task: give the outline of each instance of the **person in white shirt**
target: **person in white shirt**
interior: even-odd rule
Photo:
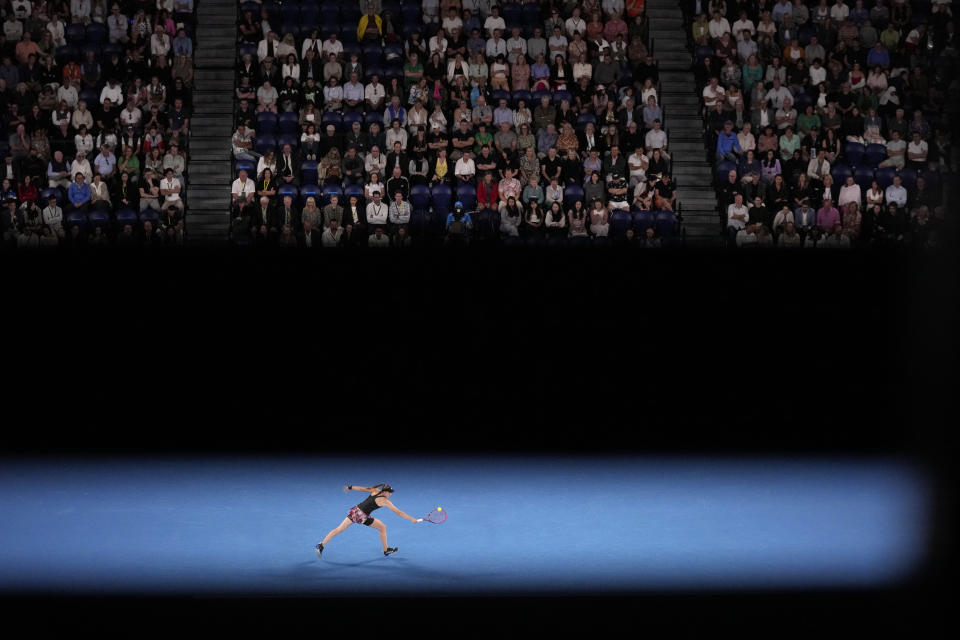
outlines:
[[[506,41],[507,60],[511,65],[516,63],[520,56],[526,56],[527,50],[527,42],[522,36],[519,28],[515,27],[512,31],[512,37]],[[565,53],[566,46],[565,43],[563,48]]]
[[[714,11],[713,16],[708,25],[708,33],[713,40],[718,40],[725,33],[731,33],[731,28],[728,20],[718,11]]]
[[[897,207],[901,209],[905,208],[907,204],[907,191],[901,184],[901,178],[899,175],[895,175],[893,179],[893,184],[887,187],[885,192],[886,202],[889,204],[896,204]]]
[[[91,17],[91,0],[70,0],[70,15],[73,23],[89,24]]]
[[[645,139],[645,145],[651,154],[655,149],[659,149],[663,158],[669,161],[671,158],[667,151],[667,136],[666,132],[662,130],[659,119],[654,121],[654,128],[647,132]]]
[[[238,178],[233,181],[231,191],[232,195],[232,199],[235,203],[239,198],[248,198],[255,194],[256,190],[256,186],[253,180],[248,177],[248,173],[245,169],[241,169],[238,174]]]
[[[126,43],[129,39],[129,19],[126,15],[122,13],[119,5],[115,3],[112,8],[110,16],[107,18],[108,32],[108,38],[110,43]]]
[[[748,16],[746,11],[741,11],[739,15],[739,19],[732,24],[732,32],[739,40],[742,36],[742,32],[747,30],[752,38],[756,33],[756,29],[753,21]]]
[[[759,239],[760,223],[753,223],[746,226],[738,231],[735,236],[735,240],[737,248],[752,247],[757,246]]]
[[[572,11],[572,15],[564,22],[567,35],[572,38],[575,32],[585,37],[586,33],[586,23],[580,16],[581,12],[579,6],[575,6]]]
[[[458,184],[472,184],[476,171],[475,163],[471,156],[471,150],[465,149],[461,158],[457,160],[454,172],[458,179]]]
[[[449,42],[445,36],[445,31],[441,28],[428,42],[429,53],[432,55],[434,53],[438,53],[442,61],[446,57],[446,53]]]
[[[443,18],[442,22],[442,26],[445,31],[450,32],[454,29],[463,29],[463,22],[457,12],[456,8],[450,7],[448,15]]]
[[[171,38],[164,30],[163,26],[158,24],[155,29],[154,33],[151,37],[150,42],[151,55],[155,57],[165,57],[169,54],[172,44]]]
[[[727,212],[727,224],[728,232],[732,235],[744,229],[749,221],[749,208],[744,204],[742,194],[738,193],[735,196],[735,202],[728,205]]]
[[[386,225],[389,219],[389,209],[387,205],[382,202],[381,193],[378,191],[373,193],[372,201],[367,204],[366,211],[367,224],[374,226],[382,226]]]
[[[71,79],[64,79],[64,84],[57,89],[56,97],[58,102],[62,101],[66,103],[71,110],[77,107],[79,103],[79,94],[76,87]],[[75,129],[78,125],[73,122],[73,117],[70,118]]]
[[[751,122],[744,122],[740,132],[737,135],[738,142],[743,153],[745,154],[749,151],[752,150],[756,151],[756,143],[755,138],[751,131],[752,127]]]
[[[912,135],[912,139],[907,146],[907,154],[908,164],[917,169],[922,169],[926,163],[929,147],[928,143],[922,139],[919,131],[914,131]]]
[[[364,166],[366,174],[376,173],[382,175],[386,166],[386,156],[380,152],[379,146],[374,145],[364,159]]]
[[[332,32],[326,41],[324,39],[321,49],[324,58],[328,58],[331,53],[335,54],[339,59],[342,55],[344,50],[342,42],[338,40],[336,32]],[[301,56],[301,58],[305,56],[306,47],[305,47]]]
[[[279,44],[276,33],[272,31],[269,31],[264,39],[259,42],[257,50],[258,61],[262,63],[265,58],[270,57],[276,58],[277,54],[277,48]]]
[[[821,149],[818,152],[816,157],[810,159],[807,169],[807,176],[813,181],[820,183],[826,175],[830,175],[830,164],[825,155],[825,150]]]
[[[99,98],[101,105],[105,105],[105,100],[109,99],[111,103],[117,105],[122,104],[124,97],[123,89],[117,82],[116,78],[110,78],[102,90]]]
[[[383,85],[379,83],[377,74],[371,75],[371,82],[366,85],[364,95],[368,110],[379,111],[383,110],[383,103],[385,99],[385,89]]]
[[[86,157],[86,152],[78,150],[76,156],[71,164],[71,175],[75,177],[77,173],[82,173],[86,181],[92,181],[93,172],[89,161]]]
[[[854,182],[854,176],[847,176],[845,184],[840,190],[838,198],[838,205],[841,210],[849,203],[853,202],[860,206],[862,194],[860,185]]]
[[[836,2],[830,10],[830,15],[835,24],[839,25],[842,22],[849,16],[850,11],[848,6],[841,0],[836,0]]]
[[[489,59],[496,59],[498,55],[507,56],[507,48],[506,41],[502,40],[501,33],[499,29],[494,31],[494,35],[486,42],[486,57]]]
[[[163,204],[164,208],[171,206],[175,206],[182,214],[184,210],[183,202],[180,196],[181,185],[175,176],[172,168],[167,168],[164,178],[160,182],[160,193],[164,198]]]
[[[707,110],[714,108],[717,102],[724,100],[726,93],[724,89],[719,83],[719,79],[716,77],[711,77],[708,84],[702,91],[702,97]]]
[[[491,8],[491,15],[486,18],[483,26],[488,38],[492,38],[496,30],[498,30],[502,33],[506,28],[505,20],[499,15],[499,7],[495,6]]]

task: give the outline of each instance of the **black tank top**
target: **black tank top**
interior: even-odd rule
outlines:
[[[380,496],[382,492],[370,496],[358,505],[357,506],[360,510],[369,515],[376,509],[381,508],[375,503],[376,498]]]

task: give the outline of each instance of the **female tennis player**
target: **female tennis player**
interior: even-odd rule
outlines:
[[[369,487],[357,486],[349,485],[344,487],[345,492],[352,490],[366,492],[370,494],[365,500],[350,509],[347,516],[338,527],[329,532],[325,538],[315,548],[317,556],[321,557],[326,544],[334,537],[344,531],[354,523],[366,525],[378,530],[383,547],[385,557],[398,551],[397,547],[389,548],[387,542],[386,524],[370,515],[375,510],[381,507],[386,507],[398,515],[415,523],[420,521],[408,515],[400,510],[391,503],[389,499],[393,492],[392,486],[382,483]]]

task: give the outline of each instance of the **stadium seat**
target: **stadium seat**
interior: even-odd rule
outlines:
[[[361,113],[348,112],[343,114],[341,126],[343,131],[348,132],[352,129],[352,125],[355,121],[360,123],[362,128],[364,123],[364,115]]]
[[[430,188],[425,185],[413,185],[410,190],[410,200],[412,208],[425,208],[429,207],[431,200]]]
[[[462,202],[466,211],[473,211],[477,202],[476,188],[470,185],[458,185],[456,192],[456,197],[458,201]]]
[[[302,184],[299,189],[299,203],[302,207],[311,196],[315,201],[318,207],[322,207],[321,200],[322,192],[320,187],[315,184]]]
[[[404,53],[403,45],[399,43],[388,43],[384,48],[384,59],[388,62],[390,62],[403,59]]]
[[[137,212],[133,209],[127,208],[122,208],[116,212],[115,217],[117,225],[121,227],[126,224],[136,225],[138,220]]]
[[[121,57],[123,53],[123,49],[121,45],[116,43],[104,42],[101,46],[101,55],[107,60],[111,55],[116,54]]]
[[[879,144],[870,144],[866,146],[865,163],[870,166],[875,168],[883,161],[887,158],[887,149],[885,145]]]
[[[343,200],[343,190],[339,184],[325,184],[322,189],[322,197],[324,205],[329,204],[330,198],[333,195],[337,195],[339,200]]]
[[[573,101],[571,91],[555,91],[553,94],[552,101],[553,105],[558,106],[565,100],[572,104]]]
[[[917,171],[911,168],[906,167],[897,172],[897,173],[901,178],[903,186],[909,191],[911,191],[915,188],[917,175]]]
[[[674,236],[676,228],[676,219],[674,213],[669,211],[660,211],[656,216],[656,233],[662,238],[669,238]]]
[[[867,166],[859,166],[854,171],[854,178],[856,183],[861,186],[861,189],[869,189],[870,186],[874,178],[874,171],[873,167]]]
[[[86,41],[86,29],[84,25],[80,24],[67,24],[65,31],[65,38],[68,44],[77,47],[82,46]]]
[[[254,149],[259,153],[263,154],[276,148],[277,142],[276,138],[271,134],[260,134],[255,138]]]
[[[301,9],[299,5],[295,3],[286,3],[281,6],[281,16],[283,21],[297,22],[300,18]]]
[[[383,114],[378,112],[370,112],[365,114],[364,118],[363,125],[364,130],[367,130],[371,124],[375,122],[380,124],[382,129],[383,121]]]
[[[524,90],[517,90],[512,92],[512,107],[517,107],[519,100],[524,100],[526,106],[532,110],[533,106],[532,101],[532,95],[530,91]]]
[[[634,228],[637,235],[641,236],[646,233],[647,229],[655,227],[656,220],[654,215],[651,211],[645,210],[637,210],[632,212]]]
[[[78,96],[79,100],[85,101],[89,110],[99,104],[99,93],[93,89],[84,89],[80,91]]]
[[[105,23],[92,22],[86,26],[85,33],[85,38],[87,43],[99,44],[103,42],[107,39],[108,31]]]
[[[294,134],[299,135],[300,131],[299,118],[297,113],[291,112],[284,112],[279,114],[277,121],[279,133],[284,134]],[[333,123],[339,127],[339,121]],[[325,127],[326,122],[322,123]],[[324,117],[326,119],[326,113]]]
[[[255,17],[259,18],[260,7],[260,3],[252,1],[246,1],[241,4],[241,10],[245,12],[249,11],[253,12]]]
[[[389,84],[392,78],[396,78],[402,81],[404,74],[402,65],[398,62],[396,63],[388,64],[384,67],[382,76],[381,77],[384,83]]]
[[[586,124],[591,123],[596,124],[596,118],[594,114],[590,113],[583,113],[578,115],[576,120],[575,127],[577,130],[581,130],[585,128]],[[539,102],[536,103],[539,105]]]
[[[863,161],[866,151],[866,146],[860,143],[852,142],[846,142],[844,146],[843,155],[849,165],[854,166],[859,166]]]
[[[523,16],[522,7],[517,3],[509,3],[507,4],[500,4],[501,12],[501,17],[503,18],[504,22],[508,24],[508,31],[504,33],[509,33],[509,23],[520,23]]]
[[[583,201],[585,194],[583,188],[578,185],[575,184],[571,185],[566,185],[563,192],[564,198],[564,206],[567,208],[572,208],[577,201]]]
[[[257,163],[251,160],[237,159],[234,164],[234,176],[239,178],[239,170],[246,170],[249,177],[254,177],[256,171]]]
[[[275,113],[265,111],[257,114],[257,134],[273,134],[276,132],[278,125],[278,117]]]
[[[155,209],[148,208],[143,211],[139,213],[139,220],[141,224],[148,220],[155,226],[159,223],[160,215]]]
[[[623,236],[633,223],[633,218],[629,211],[619,210],[615,210],[610,214],[609,219],[610,228],[609,233],[615,236]]]
[[[431,215],[429,209],[420,209],[414,208],[411,214],[410,221],[408,225],[411,234],[415,237],[422,237],[428,233],[432,222]]]
[[[385,75],[383,67],[379,64],[368,65],[364,62],[364,79],[365,83],[369,82],[375,74],[383,85]]]
[[[306,184],[318,184],[318,164],[316,161],[306,160],[301,163],[301,183]]]
[[[443,184],[433,185],[431,189],[431,199],[435,210],[449,210],[452,204],[452,191],[449,185]]]
[[[511,101],[511,95],[509,91],[501,89],[492,92],[491,97],[492,98],[491,102],[492,106],[496,107],[499,106],[499,101],[503,99],[507,100],[508,106]]]
[[[845,164],[838,163],[831,167],[831,175],[835,183],[841,185],[845,183],[847,177],[853,175],[853,172],[851,168]]]
[[[109,224],[110,220],[110,213],[108,210],[98,209],[92,209],[88,215],[88,220],[91,225],[96,226],[105,226]]]
[[[543,97],[546,97],[552,99],[553,95],[553,92],[545,90],[541,90],[533,92],[532,97],[533,104],[527,104],[532,110],[535,106],[539,106]]]
[[[292,134],[281,134],[277,136],[277,143],[279,147],[289,144],[295,150],[299,145],[299,136]]]
[[[299,194],[299,190],[297,186],[292,184],[285,184],[280,186],[277,190],[277,195],[281,198],[288,195],[292,197],[295,202]]]
[[[885,189],[893,183],[893,179],[896,174],[895,168],[891,167],[882,167],[875,170],[874,174],[874,178],[878,183],[881,189]]]
[[[362,186],[358,184],[350,184],[343,187],[344,196],[347,200],[351,196],[357,196],[360,202],[364,202],[364,190]]]
[[[78,60],[80,55],[78,47],[74,46],[68,44],[57,48],[55,54],[55,59],[58,64],[63,65],[70,61],[74,61]]]
[[[722,183],[726,182],[730,171],[738,169],[737,164],[735,162],[728,160],[723,160],[716,164],[715,173],[715,177],[718,183]]]
[[[321,119],[320,131],[325,131],[328,124],[332,124],[336,126],[339,131],[342,127],[343,123],[343,117],[338,113],[329,111],[324,113]],[[299,128],[299,122],[297,114],[293,113],[297,125]]]

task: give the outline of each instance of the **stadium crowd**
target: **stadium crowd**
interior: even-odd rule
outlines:
[[[655,248],[677,236],[676,189],[670,178],[670,157],[659,99],[657,65],[647,48],[649,26],[641,0],[558,0],[498,3],[487,0],[354,0],[348,1],[242,2],[239,21],[231,236],[236,243],[260,246],[402,246],[422,242],[465,242],[475,239],[501,239],[508,243],[620,242]]]
[[[960,131],[955,122],[960,110],[956,27],[949,0],[748,0],[693,0],[687,17],[704,117],[706,143],[715,166],[718,209],[731,245],[793,247],[936,246],[946,213],[940,188],[957,172],[956,139]]]
[[[3,159],[2,193],[3,209],[0,218],[1,247],[122,246],[182,245],[184,238],[184,176],[188,146],[193,67],[194,0],[4,0],[0,6],[3,24],[0,36],[0,155]]]

